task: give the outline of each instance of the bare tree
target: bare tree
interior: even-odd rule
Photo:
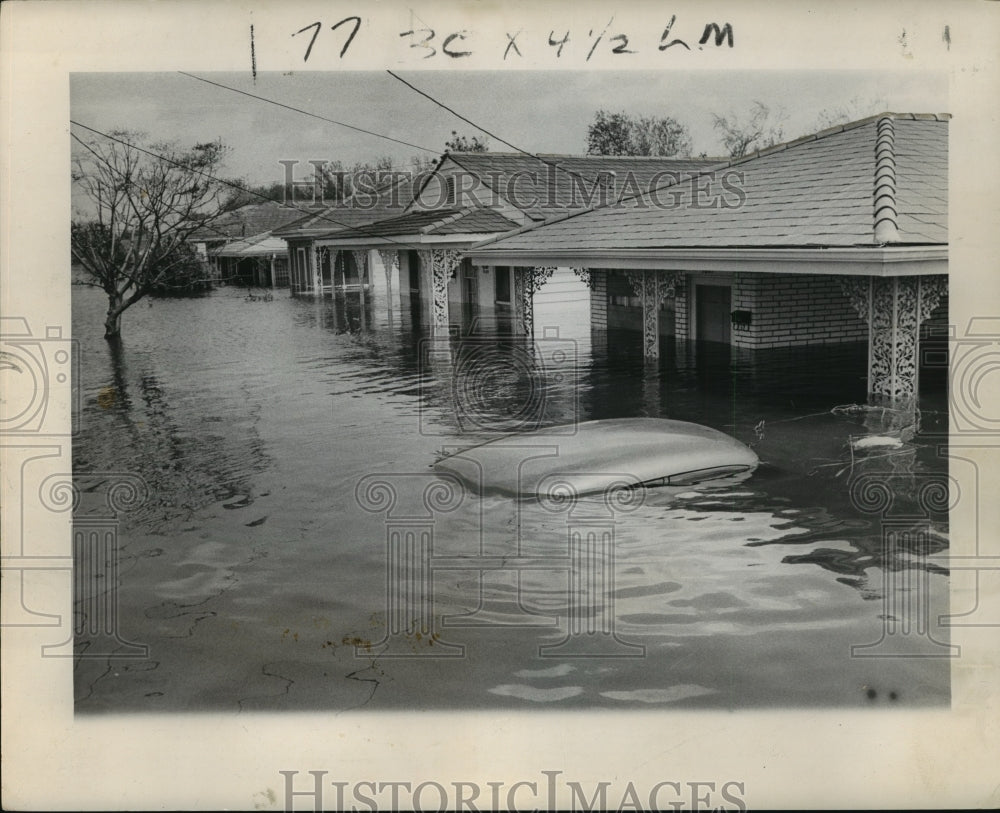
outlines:
[[[857,95],[844,104],[822,110],[818,115],[814,128],[815,131],[873,116],[888,109],[888,103],[885,97],[871,97],[863,99]]]
[[[760,101],[754,101],[748,113],[742,116],[731,114],[723,116],[713,113],[713,125],[720,134],[723,146],[731,158],[741,158],[747,154],[773,145],[782,141],[784,137],[784,130],[783,126],[787,116],[781,108],[774,110]]]
[[[143,134],[120,130],[86,140],[74,134],[73,182],[88,200],[88,210],[75,215],[71,231],[71,248],[74,261],[86,271],[87,283],[103,289],[109,298],[105,321],[105,339],[120,339],[122,313],[152,291],[169,285],[178,278],[190,279],[193,257],[187,238],[195,230],[206,226],[226,210],[221,206],[224,183],[214,176],[227,151],[219,141],[197,144],[186,150],[169,143],[152,143],[145,147]]]
[[[419,174],[427,172],[433,169],[437,162],[437,156],[433,157],[414,155],[410,159],[409,166],[414,174]]]

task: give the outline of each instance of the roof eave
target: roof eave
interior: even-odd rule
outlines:
[[[479,248],[473,246],[467,255],[476,263],[524,266],[561,266],[636,270],[649,269],[653,270],[820,274],[891,277],[948,273],[948,245],[908,246],[749,248],[690,248],[604,249],[587,251],[554,249],[504,249],[499,245],[487,244]]]
[[[497,236],[496,231],[487,233],[460,233],[440,235],[416,233],[386,236],[352,236],[337,238],[316,238],[317,245],[345,249],[404,249],[421,247],[426,248],[440,248],[454,246],[465,248]]]

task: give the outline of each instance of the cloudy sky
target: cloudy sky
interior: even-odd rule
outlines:
[[[75,74],[71,80],[71,118],[97,130],[125,129],[143,131],[155,138],[187,144],[219,138],[231,148],[225,174],[259,183],[279,182],[285,175],[280,160],[300,161],[306,176],[308,160],[370,161],[379,156],[390,156],[396,165],[405,166],[413,155],[436,156],[453,130],[472,136],[478,131],[384,72],[346,73],[259,73],[255,81],[246,73],[201,73],[202,78],[402,141],[405,145],[327,122],[177,73]],[[538,72],[414,71],[400,74],[417,87],[489,131],[529,152],[584,153],[587,126],[597,109],[673,117],[689,127],[696,153],[725,154],[712,123],[712,114],[746,113],[755,99],[784,112],[786,141],[815,130],[819,113],[854,104],[860,117],[876,112],[871,105],[896,112],[948,112],[948,80],[944,73],[845,71],[652,72],[576,71]],[[494,140],[490,149],[509,150]]]

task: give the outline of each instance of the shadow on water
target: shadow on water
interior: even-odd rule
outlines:
[[[256,430],[257,410],[250,401],[239,413],[229,410],[230,404],[217,403],[219,414],[206,414],[202,408],[174,392],[174,381],[163,382],[149,354],[129,348],[127,340],[94,345],[93,352],[106,351],[106,377],[103,383],[87,380],[87,389],[97,395],[86,401],[83,408],[88,442],[74,444],[74,471],[80,476],[92,471],[121,472],[138,475],[146,485],[147,500],[124,518],[127,522],[152,529],[166,529],[208,505],[238,496],[245,498],[252,489],[253,474],[267,469],[268,459]]]

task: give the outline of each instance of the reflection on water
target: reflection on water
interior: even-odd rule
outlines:
[[[76,666],[77,710],[621,707],[855,706],[891,702],[921,705],[949,702],[948,658],[872,657],[892,646],[946,655],[947,572],[925,558],[948,548],[944,388],[924,375],[921,430],[913,439],[865,447],[853,441],[884,429],[883,415],[832,407],[864,402],[865,347],[850,346],[753,354],[666,341],[658,368],[644,364],[636,334],[589,335],[584,290],[557,275],[537,297],[535,348],[481,314],[473,337],[463,342],[434,339],[423,333],[419,306],[389,304],[384,290],[323,300],[250,298],[228,289],[200,299],[142,302],[127,315],[124,342],[112,348],[100,337],[100,292],[74,289],[74,336],[82,345],[84,413],[74,448],[75,471],[138,473],[148,485],[147,501],[121,517],[119,604],[123,639],[149,645],[148,659],[80,659]],[[648,490],[628,506],[583,500],[569,507],[460,493],[450,505],[425,496],[436,456],[508,431],[635,415],[705,423],[752,445],[763,462],[751,479]],[[392,504],[365,503],[357,489],[373,473],[394,478]],[[914,611],[931,621],[908,639],[889,624]],[[405,611],[418,598],[432,610],[416,620]],[[606,657],[578,657],[597,641]]]

